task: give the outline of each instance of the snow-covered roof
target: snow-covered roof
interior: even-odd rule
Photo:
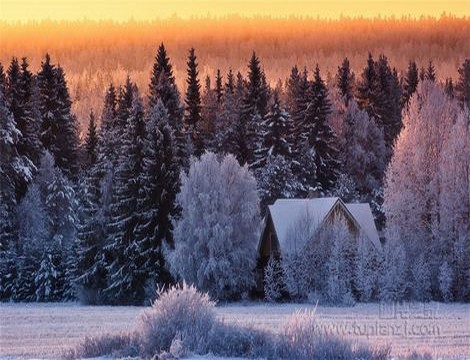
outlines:
[[[379,238],[370,207],[368,203],[358,204],[345,204],[337,197],[327,197],[323,198],[301,199],[278,199],[274,204],[269,206],[269,210],[277,236],[279,243],[280,249],[282,253],[295,253],[302,250],[308,237],[305,234],[313,235],[337,202],[343,204],[364,233],[376,246],[380,246]]]

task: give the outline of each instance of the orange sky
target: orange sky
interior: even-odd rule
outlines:
[[[398,16],[409,15],[416,17],[423,15],[439,16],[444,12],[460,16],[470,16],[470,0],[411,0],[407,1],[399,0],[364,0],[360,1],[348,0],[293,0],[289,1],[271,0],[135,0],[11,0],[0,0],[0,20],[11,22],[48,19],[57,20],[76,20],[85,18],[94,20],[109,19],[117,21],[125,21],[132,18],[138,20],[152,20],[158,18],[166,18],[175,15],[182,18],[187,18],[193,16],[220,16],[237,14],[244,16],[251,16],[257,14],[277,16],[297,15],[327,18],[337,18],[341,16],[358,16],[371,17],[379,15],[386,16]]]

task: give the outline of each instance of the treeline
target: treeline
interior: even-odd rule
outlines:
[[[360,200],[371,203],[379,227],[384,228],[383,197],[384,172],[394,153],[394,144],[402,128],[402,110],[415,109],[419,96],[414,95],[419,83],[432,84],[437,80],[432,61],[422,70],[410,61],[406,76],[400,77],[383,54],[376,60],[370,54],[366,66],[358,77],[352,72],[348,59],[343,60],[332,83],[326,84],[317,65],[313,72],[293,66],[288,82],[271,88],[256,53],[252,53],[246,76],[229,70],[224,79],[218,70],[215,79],[207,77],[202,87],[195,49],[190,49],[187,61],[187,84],[184,96],[178,89],[170,60],[163,44],[157,50],[146,100],[129,77],[122,86],[109,85],[97,128],[97,116],[91,110],[86,137],[83,142],[79,141],[76,117],[71,112],[72,104],[62,67],[54,65],[47,54],[37,74],[31,74],[26,58],[19,62],[15,57],[6,71],[0,70],[1,157],[0,278],[0,297],[4,300],[27,301],[53,301],[78,298],[90,303],[139,304],[152,297],[156,287],[167,285],[184,274],[184,269],[170,271],[167,261],[175,245],[173,227],[184,228],[184,203],[178,201],[181,173],[186,174],[197,158],[207,151],[232,155],[255,175],[262,216],[268,204],[281,197],[306,197],[312,192],[340,196],[346,201]],[[452,104],[469,107],[470,60],[460,66],[458,83],[434,84]],[[463,300],[468,298],[468,283],[463,294],[452,289],[452,299]],[[422,239],[433,244],[441,238],[424,232]],[[453,253],[449,252],[448,265],[455,275],[462,271],[450,261]],[[441,291],[433,287],[431,298],[442,299]],[[214,255],[209,264],[214,267],[220,258]],[[426,220],[427,213],[421,213],[415,222]],[[413,239],[414,231],[411,227],[406,235]],[[224,201],[239,201],[235,196]],[[208,276],[214,282],[223,280]]]
[[[37,71],[44,53],[49,52],[58,64],[67,70],[67,79],[73,104],[73,110],[84,134],[90,107],[100,113],[104,94],[109,83],[123,83],[128,73],[146,97],[154,50],[154,45],[164,41],[172,57],[172,63],[177,85],[182,91],[185,87],[186,50],[193,46],[198,50],[198,58],[203,66],[200,70],[202,76],[214,77],[217,69],[239,71],[244,72],[246,61],[254,48],[263,62],[263,68],[273,87],[278,78],[285,82],[292,64],[311,67],[314,61],[321,65],[324,78],[333,77],[337,66],[347,54],[352,69],[359,73],[362,68],[368,52],[375,54],[385,53],[396,68],[400,76],[404,76],[409,59],[414,59],[420,66],[432,58],[442,80],[448,77],[457,78],[457,64],[461,64],[470,51],[468,36],[470,29],[470,19],[444,15],[437,18],[344,18],[336,20],[327,20],[307,17],[276,19],[267,17],[245,18],[236,16],[225,18],[168,19],[151,22],[130,21],[125,23],[85,21],[65,22],[44,21],[19,24],[0,23],[0,62],[7,64],[11,59],[12,54],[22,54],[30,59],[32,70]]]

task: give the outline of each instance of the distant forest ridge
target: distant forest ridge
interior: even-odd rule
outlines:
[[[369,51],[376,57],[382,53],[388,57],[390,64],[398,70],[399,75],[403,75],[410,60],[415,60],[419,67],[426,66],[430,58],[436,68],[438,79],[443,82],[447,77],[457,78],[457,68],[470,53],[470,18],[444,15],[438,18],[429,17],[379,18],[372,19],[344,18],[337,20],[325,20],[302,17],[279,18],[261,17],[245,18],[241,17],[180,19],[174,18],[149,22],[130,21],[125,23],[88,21],[60,22],[50,21],[19,23],[0,22],[0,62],[5,65],[9,64],[12,57],[27,57],[33,71],[37,71],[46,52],[50,53],[53,60],[64,68],[73,101],[73,109],[81,124],[85,124],[91,107],[99,114],[102,106],[102,98],[109,83],[121,84],[128,74],[144,93],[148,88],[148,80],[158,44],[164,42],[172,62],[177,84],[183,94],[185,88],[187,50],[194,46],[198,54],[200,80],[209,75],[213,80],[218,68],[224,76],[230,69],[246,74],[248,61],[253,50],[259,57],[268,81],[274,87],[278,80],[286,81],[293,64],[312,71],[318,62],[324,77],[328,81],[346,55],[350,61],[352,70],[357,74],[365,67]]]

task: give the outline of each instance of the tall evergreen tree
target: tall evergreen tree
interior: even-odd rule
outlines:
[[[173,245],[173,238],[172,233],[173,229],[172,220],[177,214],[176,201],[176,195],[179,191],[179,167],[177,161],[175,161],[176,155],[173,132],[169,125],[167,112],[162,102],[157,102],[156,106],[151,109],[149,118],[146,125],[147,129],[144,141],[144,150],[143,169],[141,181],[143,190],[138,205],[140,216],[140,222],[136,230],[136,236],[141,254],[144,259],[143,268],[146,278],[146,284],[151,290],[163,284],[168,285],[172,279],[166,269],[163,253],[164,247]]]
[[[237,135],[237,158],[241,164],[247,163],[251,166],[255,161],[255,151],[260,145],[260,137],[259,130],[261,127],[261,122],[267,111],[268,91],[264,74],[261,68],[260,62],[254,51],[248,65],[248,80],[241,104],[241,108],[240,119],[238,123]]]
[[[462,107],[467,106],[470,110],[470,59],[466,59],[462,65],[458,68],[459,77],[458,81],[455,87],[456,96]]]
[[[11,290],[15,280],[16,245],[17,246],[15,215],[16,207],[15,180],[17,171],[15,167],[18,162],[18,157],[17,146],[20,133],[16,126],[14,118],[8,109],[6,99],[0,87],[0,193],[0,293],[0,299],[8,299],[11,295]]]
[[[67,175],[75,175],[78,171],[77,155],[78,147],[78,136],[76,123],[76,119],[71,113],[71,101],[64,74],[63,69],[59,67],[56,68],[50,61],[50,56],[46,53],[46,59],[42,62],[40,71],[38,74],[39,104],[39,108],[41,119],[41,140],[45,149],[50,151],[54,156],[56,165],[63,169]]]
[[[201,109],[201,97],[200,90],[201,86],[198,77],[199,71],[198,73],[197,66],[198,66],[194,48],[190,48],[187,64],[187,81],[186,79],[187,87],[185,100],[186,108],[185,120],[196,155],[198,156],[202,154],[204,150],[204,145],[202,137],[200,133]]]
[[[347,107],[350,101],[353,97],[354,78],[354,74],[350,68],[350,64],[348,58],[345,58],[342,63],[340,67],[338,67],[338,71],[336,75],[336,84],[344,101],[345,106]]]
[[[216,90],[211,88],[211,83],[210,78],[208,75],[206,78],[205,86],[202,98],[201,121],[200,131],[205,145],[205,148],[213,150],[215,149],[215,136],[217,121],[217,117],[219,109],[219,104],[217,100],[217,95]]]
[[[188,154],[186,154],[186,148],[184,132],[182,120],[184,110],[180,100],[180,94],[177,88],[172,66],[163,43],[159,46],[153,67],[149,90],[149,109],[155,106],[159,99],[168,111],[169,123],[174,132],[177,149],[177,155],[181,165],[187,161]]]
[[[98,135],[97,130],[94,112],[91,109],[89,117],[89,121],[87,133],[85,140],[85,148],[87,156],[87,165],[91,166],[96,163],[97,155]]]
[[[455,92],[453,83],[452,78],[446,78],[444,86],[444,90],[449,99],[454,99],[455,95]]]
[[[434,65],[432,61],[433,60],[430,60],[427,67],[425,75],[425,79],[430,81],[435,82],[437,77]]]
[[[235,91],[235,79],[232,70],[230,69],[227,75],[227,80],[224,87],[225,92],[225,96],[227,96],[227,94],[233,95]]]
[[[126,304],[137,303],[142,303],[144,296],[144,287],[145,275],[142,269],[143,260],[139,246],[135,238],[135,229],[139,221],[138,208],[138,200],[142,192],[141,180],[143,169],[143,161],[145,126],[144,110],[142,102],[137,92],[132,95],[132,105],[127,123],[123,133],[122,143],[113,188],[113,196],[111,206],[111,220],[108,227],[106,250],[110,252],[111,260],[107,268],[109,275],[108,286],[106,290],[106,296],[113,302]]]
[[[418,72],[419,74],[418,68],[415,61],[410,61],[408,65],[407,73],[406,73],[404,81],[403,90],[402,102],[403,106],[408,104],[409,100],[416,90],[418,85],[419,77]]]
[[[222,86],[223,80],[221,74],[220,69],[217,69],[215,85],[215,90],[217,98],[217,103],[220,105],[222,103],[223,93],[223,84]]]
[[[318,184],[324,192],[333,187],[337,177],[339,168],[338,153],[336,135],[328,124],[327,117],[331,110],[331,104],[328,98],[328,91],[324,82],[320,75],[320,71],[317,64],[314,73],[314,79],[311,85],[309,96],[310,100],[306,109],[304,116],[301,136],[299,140],[308,148],[314,149],[315,153],[315,160],[317,179]]]

